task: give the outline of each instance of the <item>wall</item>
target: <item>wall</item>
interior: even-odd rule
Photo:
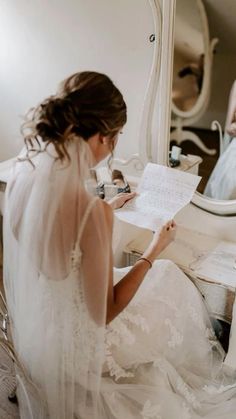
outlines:
[[[123,93],[128,106],[128,123],[124,130],[117,148],[117,156],[127,158],[138,152],[139,130],[143,102],[151,65],[154,45],[149,42],[149,35],[154,32],[154,27],[151,10],[148,1],[138,0],[85,0],[21,0],[13,1],[1,1],[0,20],[0,92],[0,162],[16,155],[23,145],[19,130],[21,122],[21,117],[31,107],[36,105],[47,96],[54,93],[59,82],[66,77],[74,72],[89,69],[104,72],[111,76]]]

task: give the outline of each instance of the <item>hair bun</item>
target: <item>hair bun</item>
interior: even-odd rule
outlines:
[[[52,139],[56,140],[62,137],[68,125],[68,122],[65,117],[65,99],[59,98],[51,98],[44,102],[41,106],[41,119],[36,126],[38,133],[42,138],[45,141]]]
[[[122,95],[110,79],[105,74],[87,71],[73,74],[62,83],[57,95],[51,96],[38,106],[33,109],[33,113],[28,117],[22,126],[22,130],[28,150],[32,149],[34,141],[38,142],[38,136],[45,142],[54,144],[59,159],[63,160],[67,156],[66,143],[80,137],[86,142],[94,135],[98,133],[113,139],[126,122],[126,105]]]

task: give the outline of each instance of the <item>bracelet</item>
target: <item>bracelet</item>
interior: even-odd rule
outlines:
[[[149,269],[153,268],[152,267],[152,262],[148,259],[144,257],[141,257],[137,259],[137,261],[142,260],[143,260],[147,262],[148,262],[149,266],[150,265]]]

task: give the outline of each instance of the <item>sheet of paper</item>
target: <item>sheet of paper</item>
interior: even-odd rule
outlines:
[[[197,275],[207,279],[214,278],[214,282],[218,282],[225,285],[229,286],[236,287],[236,245],[229,243],[225,242],[221,242],[213,249],[204,256],[197,261],[194,265],[194,271]]]
[[[189,203],[201,178],[198,176],[194,175],[164,166],[151,163],[148,163],[144,171],[137,189],[138,196],[130,201],[122,208],[116,211],[117,218],[135,225],[155,231],[161,227],[166,221],[173,218],[179,210]]]

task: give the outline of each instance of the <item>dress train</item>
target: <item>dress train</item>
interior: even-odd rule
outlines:
[[[155,262],[133,299],[124,311],[107,326],[106,337],[106,358],[103,371],[102,388],[101,419],[197,419],[201,418],[214,419],[235,419],[236,405],[236,379],[225,371],[223,362],[225,354],[214,333],[208,313],[201,295],[189,278],[172,262],[164,260],[160,260]],[[115,281],[119,281],[130,268],[125,268],[120,270],[115,270]]]

